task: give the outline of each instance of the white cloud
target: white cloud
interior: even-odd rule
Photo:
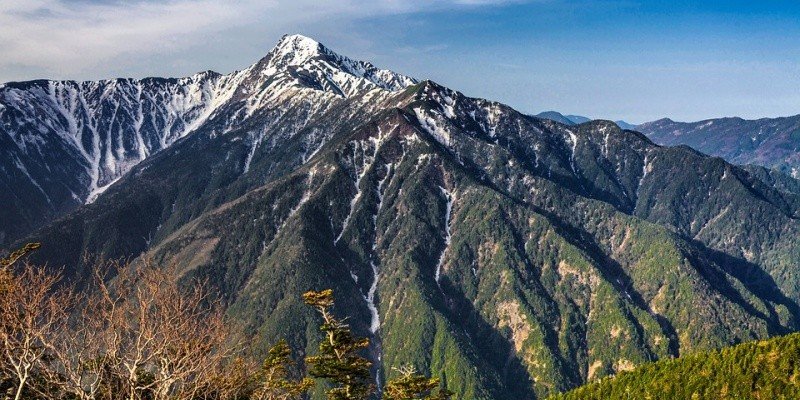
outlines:
[[[123,54],[150,53],[165,53],[198,38],[193,37],[199,34],[212,32],[241,18],[249,18],[247,11],[253,5],[243,1],[239,7],[228,7],[218,2],[205,0],[195,1],[175,1],[163,3],[140,2],[131,4],[70,2],[55,0],[5,0],[0,7],[0,54],[4,55],[0,64],[13,64],[43,68],[56,68],[67,73],[80,73],[87,69],[111,60],[115,57]]]
[[[170,0],[164,1],[142,0],[130,2],[114,0],[2,0],[0,7],[0,82],[12,79],[28,79],[31,72],[53,74],[62,77],[92,77],[105,71],[116,71],[128,64],[147,62],[171,63],[170,56],[188,49],[201,47],[205,41],[225,35],[238,28],[261,25],[259,32],[267,32],[275,37],[294,27],[330,19],[349,20],[381,15],[419,12],[459,7],[499,5],[518,1],[502,0],[387,0],[370,1],[348,0],[243,0],[235,1],[205,0]]]

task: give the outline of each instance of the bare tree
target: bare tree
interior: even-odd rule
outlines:
[[[22,258],[41,247],[41,243],[29,243],[21,248],[11,253],[7,256],[0,259],[0,270],[7,270],[11,268],[14,264]]]
[[[119,399],[188,400],[200,397],[199,393],[209,388],[222,364],[233,354],[233,346],[228,345],[228,330],[219,303],[207,293],[200,281],[186,288],[180,284],[175,269],[171,267],[160,268],[146,260],[137,266],[115,263],[95,269],[93,282],[71,318],[69,327],[58,335],[58,339],[51,347],[53,355],[47,376],[65,393],[83,400],[106,399]]]
[[[76,306],[71,312],[66,328],[57,333],[50,346],[51,356],[44,370],[44,374],[49,383],[64,393],[82,400],[114,399],[122,387],[112,375],[110,355],[116,354],[114,327],[110,322],[117,313],[122,301],[115,302],[111,294],[107,291],[105,269],[96,268],[95,279],[82,291],[86,294],[76,298]]]
[[[69,307],[73,304],[74,297],[70,291],[56,288],[61,275],[48,273],[44,268],[26,264],[16,273],[5,272],[3,294],[0,298],[0,350],[2,354],[0,365],[5,375],[14,381],[13,398],[19,400],[26,390],[37,391],[42,389],[30,384],[35,373],[39,372],[42,363],[46,357],[52,339],[63,329]]]
[[[189,292],[183,295],[177,284],[163,284],[163,272],[145,275],[145,289],[155,293],[151,317],[159,338],[157,342],[161,347],[155,350],[154,365],[154,386],[156,399],[192,399],[214,372],[215,366],[231,355],[232,350],[224,345],[229,333],[219,304],[210,298],[201,283],[197,282]]]
[[[188,290],[183,290],[173,267],[160,268],[147,261],[137,267],[127,266],[119,269],[119,273],[111,286],[97,273],[100,301],[95,309],[106,330],[102,335],[103,346],[106,350],[104,357],[112,372],[123,387],[128,400],[138,400],[146,392],[155,400],[168,399],[191,399],[214,371],[215,366],[232,353],[224,346],[228,332],[218,302],[210,297],[202,284],[197,282]]]
[[[253,399],[257,386],[257,376],[253,371],[258,371],[258,366],[250,359],[239,356],[217,365],[214,372],[209,375],[209,379],[202,385],[198,385],[196,393],[195,400],[238,400]]]

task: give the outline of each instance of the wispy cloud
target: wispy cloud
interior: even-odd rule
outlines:
[[[518,70],[523,69],[523,66],[518,64],[500,62],[495,64],[496,66],[507,69]]]
[[[449,47],[445,44],[429,44],[431,45],[411,46],[405,46],[397,48],[395,52],[402,54],[416,54],[425,53],[438,52],[446,49]]]
[[[191,48],[200,46],[211,38],[223,36],[240,27],[263,25],[259,32],[276,36],[295,27],[333,19],[348,20],[391,14],[398,14],[463,7],[502,5],[519,1],[505,0],[385,0],[371,1],[347,0],[247,0],[231,1],[209,0],[126,1],[110,0],[2,0],[0,7],[0,81],[24,76],[27,71],[50,72],[70,76],[87,76],[108,67],[109,63],[135,63],[136,59],[145,60],[158,59],[168,65],[170,55]]]
[[[253,3],[243,2],[235,8],[209,0],[191,1],[117,3],[70,2],[55,0],[6,0],[0,4],[0,52],[3,56],[0,65],[24,65],[37,67],[45,70],[56,68],[67,73],[80,73],[99,64],[105,63],[122,54],[150,53],[165,54],[179,46],[201,39],[203,33],[208,34],[238,20],[251,20]]]

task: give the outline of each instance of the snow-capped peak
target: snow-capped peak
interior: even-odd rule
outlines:
[[[322,56],[324,47],[320,43],[306,36],[296,34],[294,35],[284,35],[279,41],[275,48],[270,52],[272,64],[276,64],[291,65],[295,66],[300,65],[312,58]]]
[[[266,57],[250,69],[257,71],[263,76],[280,80],[288,80],[292,83],[332,92],[340,96],[349,97],[360,92],[377,88],[392,91],[401,90],[418,82],[414,79],[388,70],[380,69],[367,62],[354,60],[336,53],[315,40],[304,35],[284,35]]]

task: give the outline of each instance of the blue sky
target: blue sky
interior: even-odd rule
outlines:
[[[265,55],[283,33],[300,33],[313,37],[338,52],[422,79],[428,78],[471,95],[501,101],[529,114],[551,109],[598,118],[623,119],[636,123],[666,117],[684,121],[726,116],[753,118],[800,114],[800,5],[796,2],[695,1],[427,0],[246,0],[223,2],[216,0],[123,1],[111,0],[2,0],[0,6],[0,81],[46,78],[86,80],[123,76],[181,76],[208,69],[226,72],[245,67]]]

